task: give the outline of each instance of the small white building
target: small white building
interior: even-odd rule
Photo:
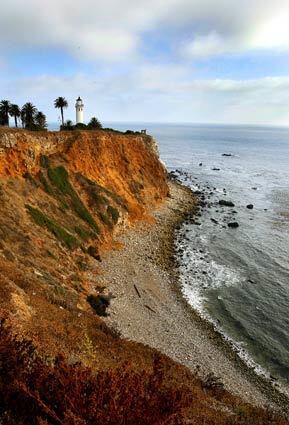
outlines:
[[[78,99],[77,98],[75,106],[76,110],[76,124],[83,123],[84,123],[84,105],[82,100],[79,96]]]

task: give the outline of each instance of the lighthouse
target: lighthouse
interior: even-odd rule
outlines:
[[[79,96],[78,99],[77,98],[75,106],[76,110],[76,124],[82,123],[83,125],[84,118],[83,120],[83,115],[84,105],[82,100]]]

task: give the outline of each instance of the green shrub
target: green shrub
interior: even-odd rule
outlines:
[[[75,211],[79,217],[85,221],[93,228],[96,233],[100,233],[99,227],[98,226],[90,213],[79,198],[77,197],[73,199],[73,206]]]
[[[48,176],[52,184],[58,188],[63,194],[71,194],[71,188],[72,190],[70,183],[68,179],[68,173],[64,167],[63,166],[59,166],[55,168],[48,167]]]
[[[48,168],[48,176],[52,184],[63,194],[69,196],[72,204],[72,207],[76,213],[79,217],[90,225],[96,233],[100,233],[99,228],[96,223],[92,216],[84,204],[71,184],[69,180],[69,176],[67,171],[63,166],[59,166],[55,168]]]
[[[83,123],[79,123],[75,125],[74,128],[76,130],[83,130],[87,129],[87,125]]]
[[[71,120],[67,120],[64,124],[60,126],[60,131],[69,131],[74,130],[74,126]]]
[[[69,208],[69,206],[64,200],[60,200],[60,206],[59,208],[61,212],[66,213],[66,212]]]
[[[39,179],[46,193],[48,193],[48,194],[52,195],[54,194],[53,190],[47,181],[43,173],[41,171],[39,174]]]
[[[99,194],[94,188],[90,188],[89,192],[90,196],[93,201],[93,202],[97,208],[98,208],[104,205],[107,205],[109,202],[107,198]]]
[[[65,246],[70,249],[73,249],[79,246],[79,241],[72,235],[66,230],[53,220],[36,208],[35,208],[30,205],[26,205],[26,208],[34,222],[38,225],[48,230]]]
[[[49,160],[48,156],[44,155],[40,155],[40,164],[42,168],[48,168],[49,166]]]
[[[102,125],[100,121],[95,117],[93,117],[88,124],[87,128],[91,130],[97,129],[101,129],[102,127]]]
[[[101,205],[109,204],[109,200],[106,198],[110,198],[119,205],[126,209],[127,211],[127,206],[123,198],[114,192],[100,185],[84,176],[79,173],[76,174],[79,182],[83,185],[84,185],[88,193],[92,200],[94,200],[96,204]]]
[[[112,224],[107,214],[102,212],[98,212],[98,214],[100,218],[104,224],[110,227],[112,226]]]
[[[111,218],[114,224],[116,224],[118,221],[119,217],[119,213],[117,209],[110,205],[107,208],[107,213]]]
[[[85,241],[89,239],[93,236],[93,234],[82,227],[80,226],[75,226],[74,229],[75,231],[80,237],[82,239]]]

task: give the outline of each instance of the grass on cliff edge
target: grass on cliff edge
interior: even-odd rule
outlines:
[[[31,217],[37,225],[47,229],[65,246],[70,249],[73,249],[79,246],[80,244],[78,240],[57,223],[42,212],[36,208],[35,208],[30,205],[25,205],[25,206]]]
[[[50,182],[64,195],[68,196],[71,199],[72,207],[77,215],[83,220],[88,223],[91,228],[98,234],[100,233],[99,228],[94,219],[84,204],[71,184],[69,180],[69,175],[64,166],[59,166],[55,168],[49,167],[47,171]]]

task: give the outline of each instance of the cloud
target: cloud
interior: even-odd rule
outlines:
[[[288,100],[289,96],[289,77],[272,77],[242,80],[226,79],[193,79],[188,68],[177,66],[158,66],[146,63],[129,73],[115,74],[107,74],[100,77],[84,74],[79,74],[69,77],[43,75],[36,78],[14,79],[9,81],[2,95],[21,105],[29,99],[41,110],[47,114],[49,121],[57,121],[58,113],[53,106],[53,100],[61,94],[69,100],[69,108],[65,113],[67,118],[75,119],[74,105],[76,97],[80,93],[85,102],[85,115],[87,119],[96,114],[102,121],[145,121],[217,123],[289,124]],[[148,76],[154,77],[149,80]]]
[[[192,57],[203,58],[220,55],[226,53],[234,51],[234,45],[225,41],[220,35],[215,32],[210,32],[209,34],[202,36],[196,36],[193,41],[187,43],[183,45],[182,51],[186,57]]]
[[[63,49],[74,56],[94,60],[125,60],[139,53],[148,33],[163,34],[168,44],[172,43],[172,34],[181,54],[194,58],[244,52],[261,49],[274,49],[289,50],[289,5],[288,0],[275,0],[274,3],[264,0],[243,0],[239,2],[230,0],[150,0],[143,1],[127,0],[107,0],[103,2],[95,0],[84,0],[73,2],[66,0],[51,0],[44,4],[38,0],[11,0],[1,7],[0,22],[0,37],[2,50],[27,47],[54,47]]]
[[[49,120],[55,120],[57,113],[53,107],[53,100],[61,94],[68,98],[70,106],[67,116],[74,119],[74,98],[79,95],[84,96],[87,116],[96,115],[103,120],[115,120],[211,122],[233,122],[282,123],[289,122],[288,109],[289,88],[288,77],[253,78],[257,75],[270,75],[271,71],[282,73],[272,59],[276,51],[285,53],[289,52],[289,0],[241,0],[138,0],[83,0],[73,3],[67,0],[51,0],[44,5],[38,0],[11,0],[1,7],[0,22],[0,76],[1,96],[21,104],[28,100],[32,101],[48,115]],[[252,59],[257,52],[270,52],[272,61],[260,69],[260,59],[254,71],[254,61],[250,62],[243,58],[242,66],[232,60],[225,70],[220,68],[221,61],[208,61],[204,63],[203,59],[226,55],[249,55]],[[216,69],[219,77],[223,75],[246,75],[245,79],[214,78]],[[208,79],[200,78],[201,72],[207,73]],[[25,56],[29,50],[30,63]],[[287,62],[283,61],[283,69],[283,73]],[[31,78],[19,77],[31,74]],[[54,68],[54,59],[59,61]],[[69,64],[61,69],[62,63]],[[36,58],[41,49],[38,62]],[[57,68],[59,75],[54,74]]]
[[[241,2],[227,1],[222,0],[218,3],[208,0],[204,0],[202,11],[197,20],[199,24],[192,32],[192,36],[182,42],[180,50],[185,57],[200,58],[232,54],[244,54],[259,51],[289,51],[289,29],[288,25],[289,15],[289,3],[285,0],[277,0],[273,3],[261,0],[245,0]]]

